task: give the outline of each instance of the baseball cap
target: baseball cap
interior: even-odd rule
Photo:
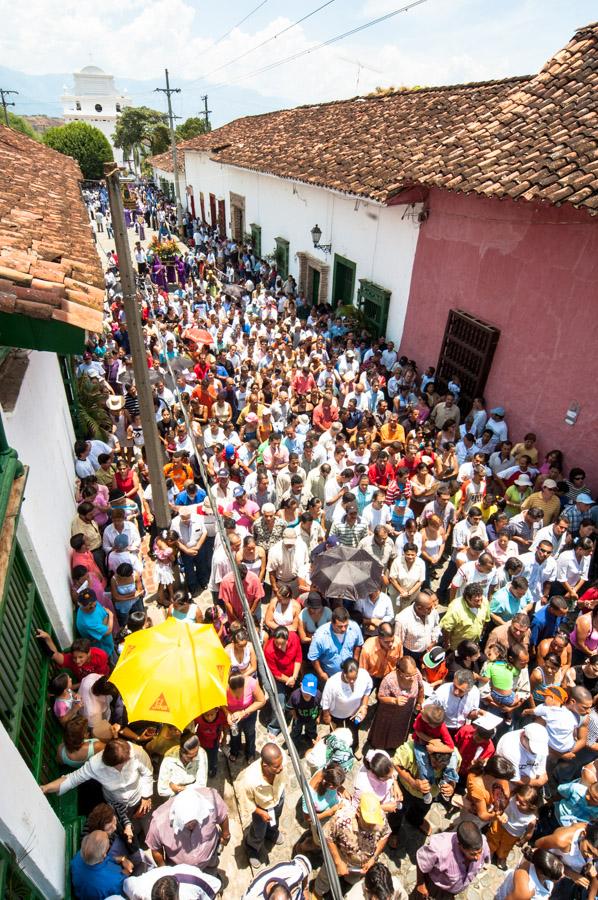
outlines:
[[[246,415],[245,420],[247,424],[256,424],[258,421],[258,417],[255,413],[251,412]]]
[[[220,468],[217,472],[217,476],[218,478],[222,478],[229,477],[229,470],[225,468]]]
[[[371,792],[366,792],[361,795],[359,803],[359,810],[364,821],[370,825],[376,825],[380,827],[384,825],[385,819],[378,796]]]
[[[239,485],[233,489],[233,496],[236,498],[240,497],[246,494],[246,492],[244,488],[240,485]]]
[[[549,488],[552,489],[557,489],[557,483],[555,480],[551,479],[545,479],[543,483],[543,487]]]
[[[562,704],[566,702],[568,695],[566,691],[562,687],[555,685],[550,685],[546,687],[539,690],[538,691],[539,694],[544,697],[550,696],[558,700]]]
[[[524,727],[523,731],[528,741],[531,753],[536,754],[547,755],[548,751],[548,735],[545,727],[537,723],[530,723]]]
[[[262,416],[271,416],[271,409],[268,407],[264,407],[264,408],[262,411]]]
[[[88,606],[97,601],[97,597],[95,592],[90,589],[79,592],[77,599],[79,605],[84,606]]]
[[[491,414],[497,415],[504,418],[505,412],[504,408],[499,406],[492,409],[491,410]]]
[[[114,541],[114,547],[118,550],[122,550],[126,549],[129,545],[129,539],[126,534],[122,533],[123,534],[117,534]]]
[[[531,486],[532,484],[531,480],[528,475],[522,474],[513,482],[517,485],[522,486]]]
[[[589,494],[588,494],[584,492],[577,495],[577,502],[579,502],[588,504],[592,504],[595,502],[594,501]]]
[[[307,695],[311,697],[315,697],[317,693],[318,685],[317,677],[312,674],[306,674],[303,678],[301,682],[301,691]]]
[[[296,532],[294,528],[285,528],[282,536],[282,540],[284,544],[292,544],[296,542],[297,536]]]
[[[235,448],[233,444],[232,443],[228,443],[225,447],[225,453],[226,457],[234,457],[235,453]]]
[[[428,668],[434,668],[442,663],[446,657],[446,652],[442,647],[438,646],[432,648],[424,655],[423,660],[424,665]]]
[[[323,607],[323,602],[321,597],[318,593],[314,592],[310,592],[307,597],[305,604],[306,607],[310,609],[318,609]]]

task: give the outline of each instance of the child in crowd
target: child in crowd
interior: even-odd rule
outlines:
[[[81,713],[82,701],[80,697],[73,689],[73,685],[71,677],[67,673],[63,672],[53,678],[50,684],[49,690],[51,695],[55,697],[53,707],[53,711],[60,724],[64,727],[67,722],[75,716]]]
[[[302,679],[300,687],[292,692],[287,703],[288,707],[291,711],[293,721],[291,735],[294,742],[298,741],[302,736],[305,728],[305,736],[313,745],[317,738],[317,725],[321,709],[321,693],[318,689],[318,682],[316,676],[312,674],[306,674]]]
[[[433,703],[423,707],[413,723],[414,754],[420,779],[428,781],[431,786],[435,784],[435,775],[431,764],[427,746],[432,740],[439,740],[452,751],[450,762],[444,771],[439,785],[449,781],[457,783],[459,779],[457,771],[457,757],[454,742],[445,723],[445,710],[440,706]],[[425,804],[431,804],[433,799],[431,790],[423,794],[423,800]]]
[[[515,792],[511,797],[502,817],[493,819],[487,834],[488,845],[493,855],[493,862],[501,869],[507,869],[507,857],[515,845],[521,846],[531,839],[538,819],[539,790],[529,785],[523,784],[516,788]]]
[[[217,774],[218,762],[218,749],[228,728],[225,710],[221,707],[217,707],[202,714],[195,719],[196,727],[196,733],[199,739],[201,747],[206,751],[208,762],[208,776],[213,777]]]
[[[155,557],[154,570],[158,585],[158,597],[160,605],[168,607],[173,602],[175,577],[174,572],[174,566],[176,558],[178,537],[176,532],[164,529],[155,540],[153,546]]]
[[[520,671],[508,660],[505,648],[501,645],[496,645],[488,651],[488,657],[481,670],[481,679],[490,684],[490,696],[495,703],[503,707],[512,708],[517,704],[517,695],[513,687]]]

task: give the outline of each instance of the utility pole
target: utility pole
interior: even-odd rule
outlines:
[[[179,236],[182,240],[184,237],[182,215],[182,207],[179,182],[176,140],[174,125],[174,119],[172,110],[171,97],[172,93],[180,93],[181,88],[174,89],[170,88],[168,69],[165,69],[166,88],[157,88],[154,92],[161,92],[167,94],[169,126],[170,131],[174,173],[174,180],[177,211],[177,223],[179,231]]]
[[[203,113],[205,121],[206,127],[206,131],[210,131],[211,129],[209,118],[209,114],[212,112],[208,108],[208,95],[202,95],[201,98],[204,104],[204,111]]]
[[[15,90],[9,90],[0,88],[0,94],[2,106],[3,106],[5,123],[7,127],[11,127],[9,125],[8,113],[7,106],[15,106],[15,102],[7,102],[5,97],[9,95],[16,95],[20,93]]]
[[[123,297],[123,303],[129,337],[136,385],[138,393],[142,426],[152,494],[152,503],[155,520],[159,530],[169,528],[171,519],[165,479],[163,473],[163,457],[156,424],[152,392],[149,378],[140,311],[137,300],[136,278],[134,273],[128,236],[124,221],[124,210],[118,164],[113,161],[104,165],[104,174],[108,191],[115,244],[119,262],[119,271]]]

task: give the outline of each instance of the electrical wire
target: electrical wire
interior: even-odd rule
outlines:
[[[231,34],[234,29],[239,27],[268,2],[268,0],[261,0],[263,1],[243,18],[233,26],[206,49],[207,50],[211,49],[223,41],[227,37]]]
[[[188,84],[191,85],[198,81],[204,80],[209,76],[237,62],[291,30],[304,22],[323,9],[331,5],[336,0],[327,0],[327,1],[309,13],[284,28],[272,36],[264,40],[260,43],[234,58],[220,65],[209,72],[190,81]]]
[[[368,22],[321,42],[313,47],[305,49],[283,59],[272,63],[248,73],[243,74],[233,79],[209,86],[209,90],[213,91],[269,71],[287,63],[295,60],[338,42],[344,39],[390,19],[400,14],[408,11],[429,1],[427,0],[415,0],[406,5]]]
[[[213,511],[217,529],[231,567],[237,591],[243,607],[245,623],[253,645],[260,676],[283,736],[311,821],[319,836],[324,862],[329,878],[331,892],[335,900],[344,900],[335,865],[329,850],[325,836],[315,808],[310,788],[302,768],[300,759],[288,729],[283,709],[280,704],[273,676],[266,662],[260,638],[247,600],[235,557],[229,542],[222,520],[217,511],[217,504],[202,455],[188,413],[187,409],[181,399],[180,390],[166,350],[165,341],[161,333],[159,339],[166,366],[172,380],[173,387],[194,449],[196,458],[207,495]],[[147,301],[151,295],[145,287],[145,296]],[[149,312],[153,314],[152,304],[148,302]]]

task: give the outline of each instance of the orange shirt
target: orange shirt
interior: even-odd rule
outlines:
[[[183,490],[185,482],[189,480],[193,480],[193,471],[191,466],[177,462],[173,462],[165,465],[163,468],[165,478],[172,478],[179,492]]]
[[[389,650],[387,652],[380,644],[378,638],[376,636],[368,638],[364,643],[359,660],[360,667],[366,669],[372,677],[378,678],[382,678],[394,670],[398,660],[402,655],[402,644],[399,638],[395,637]]]
[[[386,423],[380,427],[380,437],[383,442],[392,442],[397,441],[403,443],[405,442],[405,432],[403,426],[399,423],[397,423],[393,430],[390,423]]]
[[[338,421],[339,417],[338,407],[333,404],[327,408],[321,403],[315,407],[313,414],[313,424],[322,431],[327,431],[332,423]]]

